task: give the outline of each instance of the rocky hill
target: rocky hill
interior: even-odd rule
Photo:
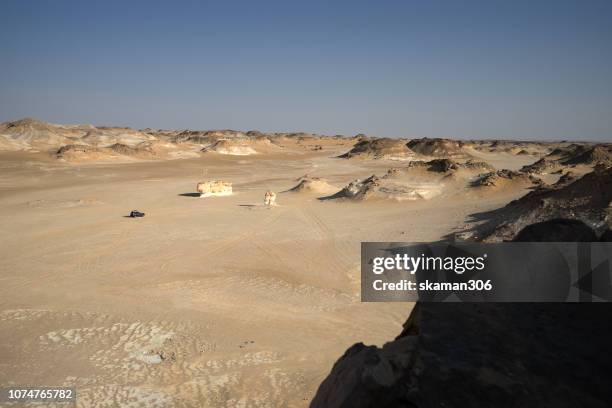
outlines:
[[[612,211],[610,204],[612,197],[612,167],[598,166],[591,172],[578,179],[573,179],[569,176],[561,182],[551,186],[543,186],[510,203],[504,207],[484,215],[486,222],[478,228],[477,238],[486,241],[498,241],[509,240],[521,229],[527,225],[555,218],[568,218],[581,220],[599,232],[608,228],[612,223]]]

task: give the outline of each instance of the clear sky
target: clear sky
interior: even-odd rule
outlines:
[[[0,5],[0,122],[30,116],[51,122],[184,129],[230,128],[243,130],[298,131],[351,135],[361,132],[377,136],[548,139],[589,139],[612,140],[612,0],[450,1],[243,1],[54,1],[1,0]]]

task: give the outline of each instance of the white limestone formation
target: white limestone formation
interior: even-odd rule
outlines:
[[[269,190],[265,193],[264,198],[264,204],[269,207],[277,205],[276,204],[276,193],[273,192]]]
[[[220,196],[226,196],[232,194],[232,183],[219,180],[215,180],[213,181],[209,181],[201,182],[197,184],[197,190],[201,197]]]

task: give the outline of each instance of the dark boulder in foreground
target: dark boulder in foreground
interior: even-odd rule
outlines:
[[[330,374],[319,387],[310,407],[380,407],[487,407],[608,407],[612,397],[609,381],[612,365],[612,355],[608,352],[612,334],[612,306],[605,303],[576,304],[564,303],[417,303],[399,337],[380,348],[356,343],[336,362]]]
[[[522,229],[513,240],[515,242],[592,242],[598,241],[598,238],[594,231],[583,222],[579,220],[567,219],[555,219],[533,224]]]
[[[359,343],[351,346],[334,365],[329,375],[321,384],[310,407],[384,408],[391,407],[431,408],[446,407],[572,407],[609,407],[612,396],[610,381],[612,370],[612,355],[609,351],[612,340],[612,304],[606,303],[419,303],[415,305],[400,335],[380,348]],[[569,220],[555,220],[522,230],[517,239],[531,241],[549,241],[540,233],[548,231],[557,234],[556,240],[595,237],[595,233],[582,223]]]

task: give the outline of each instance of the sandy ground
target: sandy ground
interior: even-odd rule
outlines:
[[[443,195],[427,201],[401,202],[354,202],[320,201],[312,193],[278,193],[278,207],[267,208],[262,205],[265,190],[284,191],[296,185],[296,179],[306,173],[324,178],[339,188],[355,178],[384,173],[394,163],[338,159],[328,152],[238,157],[213,154],[196,159],[118,164],[66,164],[39,153],[0,153],[0,385],[61,385],[78,387],[78,407],[186,407],[307,406],[317,388],[341,354],[356,341],[379,345],[397,335],[413,304],[402,303],[360,303],[359,286],[360,241],[435,241],[461,227],[469,214],[496,208],[525,192],[515,190],[477,196],[467,192],[459,199]],[[226,197],[194,198],[196,182],[206,179],[233,181],[234,195]],[[484,154],[479,158],[514,169],[534,161],[534,157]],[[125,217],[134,208],[147,214],[139,220]]]

